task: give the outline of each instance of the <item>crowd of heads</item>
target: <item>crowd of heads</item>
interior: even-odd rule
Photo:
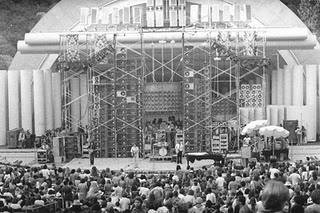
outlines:
[[[234,167],[233,162],[229,161],[222,165],[215,165],[205,166],[196,170],[192,168],[184,170],[178,165],[175,171],[167,171],[158,173],[142,171],[125,171],[121,170],[113,171],[108,168],[99,170],[94,166],[90,169],[74,169],[43,165],[42,167],[14,167],[6,166],[0,169],[0,212],[12,212],[45,205],[54,202],[61,202],[60,208],[62,212],[160,212],[190,213],[205,212],[251,213],[260,212],[290,212],[294,213],[311,212],[320,212],[320,181],[318,177],[318,166],[313,162],[294,164],[285,163],[271,164],[258,162],[243,168]]]

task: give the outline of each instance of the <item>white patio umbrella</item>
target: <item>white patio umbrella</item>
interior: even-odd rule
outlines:
[[[275,138],[284,137],[284,138],[289,136],[289,134],[290,134],[288,130],[284,129],[283,127],[277,126],[271,126],[273,125],[269,126],[261,127],[259,131],[260,135],[263,135],[267,137],[271,137],[273,136]]]
[[[249,134],[256,130],[258,130],[262,127],[266,127],[264,126],[268,125],[268,120],[256,120],[254,121],[253,121],[246,125],[241,132],[242,135]]]
[[[261,127],[259,131],[260,135],[263,135],[267,137],[272,137],[273,135],[272,148],[273,154],[274,156],[275,143],[274,145],[275,138],[284,137],[284,138],[289,136],[290,132],[282,127],[278,126],[267,126],[265,127]]]

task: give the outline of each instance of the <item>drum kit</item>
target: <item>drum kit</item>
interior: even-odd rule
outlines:
[[[168,142],[158,142],[154,144],[153,151],[155,155],[156,153],[155,152],[155,148],[158,148],[158,152],[157,154],[159,154],[161,156],[166,156],[168,152],[166,147],[168,147]]]

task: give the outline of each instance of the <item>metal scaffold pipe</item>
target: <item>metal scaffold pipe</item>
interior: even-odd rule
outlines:
[[[304,40],[290,40],[286,41],[282,40],[267,41],[266,44],[267,49],[285,50],[304,49],[313,49],[316,45],[316,41],[315,36],[310,35]],[[23,54],[59,54],[61,51],[61,47],[59,44],[53,45],[54,44],[48,45],[50,44],[40,45],[30,45],[25,43],[25,41],[18,41],[17,47],[19,52]],[[144,47],[146,49],[163,49],[161,48],[168,49],[176,49],[181,48],[181,43],[177,41],[174,43],[154,43],[146,41]],[[188,42],[192,42],[191,44],[196,47],[199,46],[199,47],[203,46],[204,48],[208,47],[208,43],[204,40],[201,42],[189,39]],[[131,49],[140,49],[141,47],[140,42],[135,42],[137,43],[130,44],[129,47]],[[79,45],[79,50],[84,52],[88,51],[87,46],[85,45]],[[117,47],[126,47],[126,43],[120,43]],[[257,47],[264,45],[261,43],[257,43]],[[239,45],[241,46],[245,45],[240,42]]]
[[[251,29],[219,29],[197,30],[195,29],[191,30],[187,30],[185,34],[185,40],[192,42],[198,42],[203,41],[209,38],[215,40],[219,32],[229,32],[232,40],[236,39],[239,34],[243,34],[246,32],[257,32],[257,40],[265,37],[267,41],[288,40],[290,41],[295,40],[300,40],[299,41],[307,39],[308,35],[308,32],[306,28],[269,28],[261,29],[257,28]],[[62,37],[64,40],[66,35],[79,35],[79,44],[84,44],[91,40],[91,42],[94,38],[94,35],[106,34],[108,40],[111,42],[114,34],[124,35],[119,37],[117,41],[121,43],[134,43],[140,41],[140,33],[137,31],[133,31],[125,32],[127,31],[119,31],[115,32],[85,32],[41,33],[29,33],[25,34],[25,43],[29,45],[59,45]],[[144,42],[150,42],[158,40],[165,40],[169,41],[174,40],[181,40],[181,32],[177,31],[148,31],[144,33]]]

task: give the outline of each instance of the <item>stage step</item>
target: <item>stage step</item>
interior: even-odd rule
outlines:
[[[306,157],[312,157],[316,156],[319,160],[320,158],[320,144],[318,143],[314,144],[298,145],[293,146],[289,146],[289,157],[291,161],[297,161],[299,160],[306,161]]]
[[[21,160],[23,161],[22,165],[28,165],[36,163],[36,149],[11,149],[5,148],[1,149],[0,147],[0,163],[11,163],[16,161],[17,160]]]

